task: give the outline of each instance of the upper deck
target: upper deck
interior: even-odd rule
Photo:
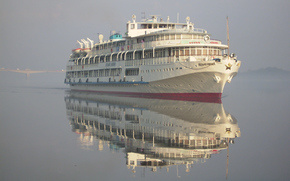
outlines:
[[[128,37],[136,37],[141,35],[145,35],[153,33],[174,33],[179,32],[183,33],[186,32],[190,33],[207,34],[207,31],[203,29],[196,29],[194,28],[194,24],[191,22],[189,17],[186,18],[186,23],[174,23],[169,21],[169,17],[167,17],[167,21],[163,21],[161,17],[158,22],[158,19],[156,15],[152,15],[152,19],[146,19],[142,22],[136,22],[136,17],[134,14],[132,17],[132,22],[128,20],[127,27],[127,33],[126,33]]]
[[[73,53],[70,57],[70,59],[78,59],[84,57],[101,57],[99,56],[111,57],[118,56],[129,52],[142,51],[146,50],[156,51],[163,48],[175,48],[174,51],[179,48],[180,50],[194,48],[192,51],[196,51],[196,55],[202,54],[197,52],[220,51],[226,49],[227,45],[222,44],[221,40],[216,40],[210,39],[210,34],[208,34],[206,30],[202,29],[194,28],[194,24],[191,22],[189,17],[186,18],[186,23],[180,23],[178,22],[174,23],[169,21],[169,17],[167,17],[167,21],[165,21],[161,18],[158,19],[156,15],[153,15],[151,19],[147,19],[138,23],[136,20],[136,16],[132,15],[132,21],[127,21],[127,31],[124,36],[118,33],[113,33],[107,41],[103,41],[103,35],[99,34],[99,42],[94,44],[92,40],[88,39],[89,41],[82,39],[83,45],[80,42],[81,48],[73,50]],[[215,53],[212,55],[221,55],[221,53]],[[208,55],[211,53],[203,53],[203,55]]]

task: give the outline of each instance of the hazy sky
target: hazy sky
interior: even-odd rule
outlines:
[[[64,69],[67,61],[72,49],[79,47],[75,41],[88,37],[91,39],[97,41],[98,33],[103,33],[105,41],[108,37],[111,30],[119,31],[124,35],[126,22],[131,19],[132,14],[137,15],[137,20],[141,20],[141,12],[145,12],[147,17],[152,14],[159,15],[164,19],[170,15],[170,20],[175,22],[179,13],[179,22],[185,22],[185,17],[190,16],[196,28],[201,28],[205,29],[212,34],[212,38],[222,40],[226,45],[226,16],[229,16],[230,36],[230,50],[235,53],[242,62],[241,71],[246,71],[250,69],[257,69],[267,67],[276,67],[290,70],[290,38],[289,33],[290,25],[289,0],[159,0],[128,0],[124,1],[116,0],[84,0],[80,1],[62,0],[0,0],[0,68],[4,67],[8,68],[57,70]]]

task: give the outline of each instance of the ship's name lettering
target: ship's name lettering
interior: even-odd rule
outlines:
[[[215,63],[200,63],[197,65],[202,66],[211,65],[215,65]]]
[[[110,66],[115,66],[117,64],[114,62],[109,63],[111,62],[107,63],[106,64],[105,66],[107,67]]]
[[[189,44],[200,44],[200,42],[189,42]]]

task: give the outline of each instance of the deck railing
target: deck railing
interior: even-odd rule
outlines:
[[[116,47],[108,48],[101,50],[92,50],[91,55],[89,53],[89,56],[102,55],[109,55],[113,53],[115,54],[121,52],[132,51],[137,50],[148,49],[152,49],[152,47],[165,46],[183,45],[187,46],[188,44],[192,45],[194,43],[199,42],[203,43],[203,40],[201,39],[180,39],[178,40],[162,40],[146,42],[131,44],[133,45],[125,45]],[[216,44],[220,44],[222,43],[218,40],[213,40],[218,43]]]
[[[212,57],[208,56],[180,56],[178,57],[173,56],[169,57],[163,57],[149,58],[130,60],[121,60],[121,62],[125,62],[125,66],[132,66],[151,65],[157,65],[168,64],[178,62],[200,61],[208,61],[213,59]],[[68,65],[67,67],[67,71],[73,71],[84,70],[91,69],[89,70],[98,69],[100,65],[100,63],[92,63],[92,64],[72,65]],[[222,59],[222,56],[216,56],[213,58],[218,58]],[[109,63],[107,62],[101,62],[104,63]],[[113,61],[116,62],[120,62],[118,61]]]

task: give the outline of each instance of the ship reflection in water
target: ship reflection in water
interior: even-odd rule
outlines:
[[[74,132],[80,135],[80,139],[85,146],[93,145],[96,140],[99,142],[99,150],[103,150],[103,145],[108,144],[110,145],[111,150],[123,150],[126,155],[126,162],[128,169],[135,173],[138,168],[145,167],[155,172],[160,168],[165,167],[169,172],[169,167],[176,165],[185,165],[185,171],[189,172],[193,164],[205,162],[213,154],[218,154],[222,150],[228,150],[229,144],[233,143],[235,138],[240,136],[240,130],[237,124],[237,120],[223,109],[220,99],[211,103],[207,101],[203,102],[188,101],[168,100],[122,97],[107,95],[69,91],[65,99],[68,118]]]

